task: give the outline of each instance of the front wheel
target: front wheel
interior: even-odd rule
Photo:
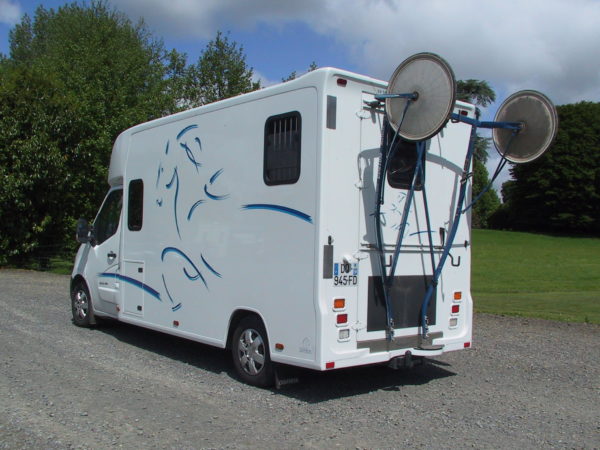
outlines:
[[[80,280],[75,283],[71,291],[71,301],[73,321],[74,324],[81,327],[89,327],[95,323],[94,318],[90,294],[86,284]]]
[[[273,364],[271,363],[267,334],[264,326],[261,320],[255,316],[248,316],[240,321],[234,332],[231,346],[233,362],[234,367],[239,377],[245,382],[252,385],[260,387],[268,387],[273,385],[275,380]]]

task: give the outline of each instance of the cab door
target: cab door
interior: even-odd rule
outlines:
[[[120,299],[120,260],[119,256],[120,248],[122,205],[123,192],[121,187],[110,189],[97,215],[93,225],[93,235],[94,239],[87,258],[85,273],[91,293],[95,311],[105,312],[114,315],[117,311],[117,305]]]

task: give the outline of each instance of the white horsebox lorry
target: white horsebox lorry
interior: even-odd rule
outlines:
[[[110,189],[91,227],[82,219],[78,226],[79,249],[72,274],[71,291],[74,324],[92,326],[98,319],[109,318],[231,350],[236,371],[245,382],[261,386],[273,384],[276,363],[318,370],[326,370],[378,363],[396,364],[405,358],[434,356],[471,346],[473,308],[470,290],[471,241],[469,212],[459,224],[454,214],[463,184],[469,199],[471,178],[463,174],[463,162],[468,151],[471,127],[460,121],[447,121],[448,116],[474,118],[475,106],[453,100],[444,122],[426,140],[403,139],[384,111],[394,106],[386,82],[338,69],[324,67],[295,80],[134,126],[119,135],[112,151],[108,179]],[[434,280],[435,265],[445,247],[449,261]],[[388,161],[382,165],[382,142],[393,141]],[[413,104],[426,101],[414,93]],[[454,230],[453,243],[446,242]]]

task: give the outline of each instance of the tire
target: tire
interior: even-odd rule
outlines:
[[[267,334],[264,326],[261,320],[255,316],[247,316],[240,321],[233,334],[231,346],[233,364],[236,372],[240,379],[250,385],[261,387],[269,387],[273,385],[275,381],[274,367],[271,361]]]
[[[85,327],[90,327],[96,323],[93,312],[93,308],[89,291],[86,285],[81,279],[75,282],[71,291],[71,302],[73,322],[76,326]]]

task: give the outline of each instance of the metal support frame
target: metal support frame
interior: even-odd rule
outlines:
[[[506,149],[489,185],[463,210],[463,204],[465,200],[467,183],[475,147],[476,132],[478,128],[499,128],[513,130],[513,137],[522,129],[523,125],[517,122],[497,122],[481,121],[459,114],[453,113],[450,118],[455,122],[461,122],[471,125],[471,133],[468,150],[465,158],[459,192],[453,220],[437,264],[435,264],[434,250],[425,183],[425,175],[423,162],[425,155],[426,141],[417,142],[417,161],[409,191],[406,198],[400,227],[389,273],[386,272],[381,215],[381,208],[384,196],[384,181],[386,177],[387,169],[401,125],[412,101],[417,98],[417,94],[382,94],[375,97],[379,101],[389,98],[408,98],[401,121],[391,142],[386,149],[386,134],[382,137],[381,157],[377,187],[377,201],[375,212],[377,246],[379,250],[379,261],[386,307],[386,340],[392,340],[394,335],[393,313],[390,295],[393,279],[399,258],[409,213],[413,199],[417,178],[420,174],[423,185],[423,199],[426,217],[427,230],[433,275],[428,287],[421,305],[421,326],[423,339],[427,338],[429,329],[428,325],[427,310],[432,296],[437,285],[457,233],[461,215],[470,209],[477,200],[489,189],[507,161],[504,157],[510,146],[510,142]],[[383,133],[388,133],[386,128]]]

